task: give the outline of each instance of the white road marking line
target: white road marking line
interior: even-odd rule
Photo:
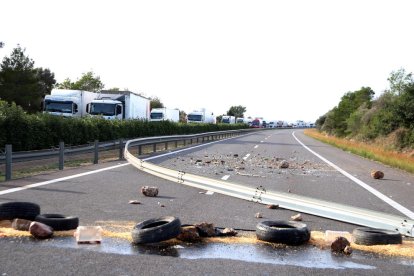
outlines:
[[[297,142],[310,152],[329,165],[354,182],[373,194],[394,208],[410,218],[410,219],[414,219],[414,213],[405,207],[396,202],[388,197],[357,178],[347,172],[328,160],[309,148],[304,144],[295,136],[295,132],[292,132],[293,137],[295,138]]]
[[[208,191],[204,194],[208,195],[212,195],[215,193],[212,191]]]
[[[69,176],[51,180],[27,185],[21,187],[9,189],[8,190],[0,191],[0,195],[2,195],[20,191],[28,189],[46,185],[67,180],[84,176],[101,172],[129,165],[129,163],[123,163],[125,164],[121,164],[105,168],[92,171],[86,172],[79,174]]]
[[[265,141],[260,141],[260,143],[263,143]]]
[[[255,145],[254,149],[257,149],[259,146],[260,145]]]
[[[225,175],[220,179],[224,180],[228,180],[230,176],[231,175]]]
[[[250,154],[246,154],[245,158],[244,156],[243,159],[243,160],[247,160],[249,158]]]
[[[92,171],[86,172],[65,177],[50,180],[42,182],[31,184],[16,188],[9,189],[2,191],[0,191],[0,195],[3,195],[11,193],[25,190],[51,184],[76,178],[92,174],[99,173],[104,171],[113,169],[125,166],[130,165],[130,163],[121,164],[105,168]],[[174,154],[204,146],[236,138],[234,136],[230,138],[224,139],[200,145],[171,152],[143,159],[145,161],[154,159]],[[237,138],[252,134],[250,132],[249,134],[237,136]]]

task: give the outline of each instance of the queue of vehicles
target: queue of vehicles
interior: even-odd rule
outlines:
[[[100,116],[105,119],[112,120],[139,119],[153,121],[166,121],[179,122],[180,118],[180,110],[163,107],[165,108],[154,108],[150,111],[150,99],[142,96],[130,91],[108,91],[92,92],[80,90],[53,89],[50,95],[46,95],[44,99],[44,112],[49,114],[70,117]],[[260,117],[254,119],[250,117],[246,118],[236,118],[235,116],[223,115],[220,123],[229,124],[247,124],[253,128],[279,128],[296,127],[300,128],[309,127],[314,127],[313,123],[307,123],[302,120],[291,123],[284,121],[267,121]],[[189,113],[186,118],[188,123],[216,123],[216,117],[213,111],[204,108],[200,108]]]

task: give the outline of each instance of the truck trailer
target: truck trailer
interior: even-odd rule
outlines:
[[[147,98],[141,96],[130,91],[102,91],[97,98],[91,102],[87,109],[89,114],[92,116],[101,116],[106,119],[110,120],[114,119],[118,119],[122,120],[127,119],[136,119],[149,120],[150,116],[150,100]]]
[[[233,116],[222,116],[221,124],[222,123],[231,124],[235,124],[236,122],[236,118]]]
[[[214,113],[203,108],[204,109],[198,110],[194,110],[196,111],[190,112],[187,116],[187,122],[190,123],[210,123],[215,124],[216,122],[216,118],[214,115]]]
[[[177,109],[172,109],[164,107],[165,108],[154,108],[151,110],[150,119],[152,121],[166,121],[166,120],[174,122],[179,122],[179,110]]]
[[[83,117],[87,115],[87,105],[93,101],[98,95],[97,93],[87,91],[79,90],[56,89],[52,89],[51,94],[45,96],[43,106],[43,112],[48,113],[53,115],[57,115],[69,117]]]

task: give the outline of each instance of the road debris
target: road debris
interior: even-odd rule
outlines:
[[[239,233],[236,231],[232,228],[226,228],[222,230],[217,228],[216,229],[216,235],[219,236],[235,236]]]
[[[279,207],[279,205],[271,204],[267,205],[267,208],[270,209],[278,209]]]
[[[255,218],[263,218],[263,215],[259,212],[255,214]]]
[[[371,172],[371,176],[375,179],[382,179],[384,177],[384,173],[382,171],[372,170]]]
[[[38,222],[34,221],[32,222],[31,223],[29,229],[30,234],[34,237],[40,239],[45,239],[49,238],[53,236],[53,229],[49,226],[45,224]]]
[[[131,200],[130,199],[129,204],[134,204],[138,205],[142,203],[141,202],[137,200]]]
[[[279,165],[279,168],[284,169],[290,168],[289,167],[289,162],[285,160],[282,160]]]
[[[158,187],[143,186],[141,189],[141,193],[146,196],[151,197],[156,197],[158,195],[159,191]]]
[[[78,226],[75,232],[74,231],[74,236],[77,242],[80,243],[91,243],[89,244],[101,243],[102,239],[102,234],[103,230],[101,226]]]
[[[302,218],[301,214],[296,214],[298,215],[291,216],[291,219],[294,221],[302,221]]]
[[[22,219],[14,219],[11,226],[12,226],[13,229],[21,231],[29,231],[30,226],[32,222],[33,221]]]
[[[198,231],[199,235],[202,237],[211,237],[215,236],[216,233],[215,228],[213,223],[202,222],[202,223],[194,225]]]
[[[11,228],[12,226],[12,221],[8,220],[0,220],[0,228]]]
[[[182,241],[189,242],[196,242],[201,240],[201,238],[197,228],[194,226],[184,226],[186,227],[181,227],[181,231],[179,235],[176,238]]]
[[[331,247],[331,251],[335,253],[345,253],[345,249],[347,247],[350,247],[350,242],[344,237],[337,237],[333,243],[332,241]],[[348,248],[347,251],[347,252],[351,252],[353,251]]]

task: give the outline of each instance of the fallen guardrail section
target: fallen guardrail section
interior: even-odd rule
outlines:
[[[414,220],[403,217],[365,209],[335,203],[293,194],[266,190],[260,186],[255,189],[238,184],[195,175],[162,167],[140,159],[129,152],[130,145],[138,145],[142,143],[147,143],[146,138],[127,141],[124,152],[124,156],[127,161],[140,170],[170,181],[189,186],[222,194],[263,204],[271,204],[278,205],[282,208],[336,220],[369,227],[381,229],[396,230],[405,236],[414,237]],[[171,136],[169,138],[165,137],[163,139],[179,139],[179,136]]]

